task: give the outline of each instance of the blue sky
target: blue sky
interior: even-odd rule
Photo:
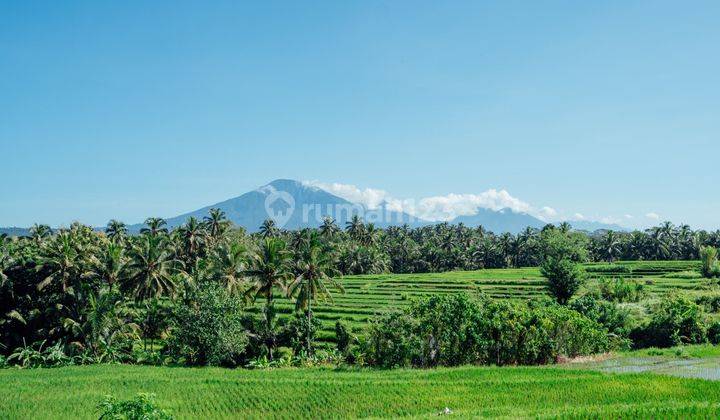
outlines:
[[[563,2],[393,1],[323,2],[20,2],[0,1],[0,225],[67,224],[74,220],[101,226],[112,217],[135,223],[150,215],[172,216],[238,195],[280,177],[385,190],[395,198],[443,197],[450,193],[480,194],[491,189],[502,190],[536,209],[549,206],[560,215],[619,221],[628,226],[645,226],[659,219],[714,229],[720,227],[719,171],[720,139],[720,2],[643,1]]]

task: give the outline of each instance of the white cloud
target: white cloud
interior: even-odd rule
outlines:
[[[625,214],[624,217],[626,219],[633,219],[633,216],[629,214]]]
[[[645,217],[656,221],[660,219],[660,217],[657,213],[653,212],[648,212],[650,213],[645,214]]]
[[[318,181],[304,181],[304,184],[322,189],[354,203],[360,204],[369,209],[376,209],[384,204],[388,210],[403,212],[412,216],[431,221],[448,221],[458,216],[476,215],[478,207],[495,211],[508,208],[515,212],[526,213],[538,218],[546,222],[557,222],[565,220],[579,221],[584,220],[592,220],[580,213],[576,213],[569,217],[553,208],[548,206],[536,207],[512,195],[507,190],[489,189],[478,194],[451,194],[413,199],[401,199],[394,197],[385,190],[370,188],[360,188],[354,185],[338,183],[326,183]],[[619,223],[621,219],[610,217],[594,219],[607,223]]]

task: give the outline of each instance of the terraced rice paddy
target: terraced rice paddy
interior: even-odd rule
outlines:
[[[546,295],[545,282],[538,268],[520,268],[516,269],[490,269],[474,271],[414,274],[394,274],[347,276],[341,280],[346,292],[342,294],[334,293],[334,303],[321,303],[314,306],[315,316],[323,322],[323,328],[319,335],[320,341],[331,341],[334,337],[334,323],[341,319],[357,332],[361,332],[369,318],[378,312],[406,307],[413,299],[424,295],[465,292],[474,293],[481,292],[492,298],[519,300],[534,298]],[[672,289],[691,291],[701,291],[708,287],[706,280],[699,278],[683,278],[687,272],[698,270],[699,261],[663,261],[659,262],[621,262],[613,264],[586,264],[589,277],[588,287],[601,278],[621,277],[635,279],[645,284],[651,299]],[[288,300],[282,300],[277,303],[280,312],[291,313],[295,306]]]
[[[234,370],[214,368],[177,368],[119,365],[94,365],[51,369],[20,370],[10,369],[0,370],[0,384],[5,392],[0,393],[0,419],[40,419],[97,418],[95,407],[105,394],[112,394],[120,398],[129,398],[140,392],[155,393],[159,407],[169,410],[176,418],[337,418],[360,417],[433,417],[448,407],[456,417],[499,416],[503,417],[662,418],[717,418],[720,414],[720,382],[648,374],[613,374],[590,370],[559,367],[468,367],[428,370],[378,370],[283,369],[264,371]]]

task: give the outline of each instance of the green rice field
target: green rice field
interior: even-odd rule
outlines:
[[[441,273],[365,275],[359,276],[347,276],[340,280],[346,290],[344,294],[334,293],[334,303],[327,302],[314,305],[313,309],[317,318],[323,322],[323,328],[319,335],[320,341],[331,341],[334,337],[334,323],[338,320],[343,320],[356,332],[360,332],[370,317],[379,312],[406,307],[413,299],[424,295],[463,292],[474,293],[481,292],[492,298],[519,300],[534,298],[546,295],[545,282],[537,267],[512,269],[489,269],[474,271],[457,271]],[[589,264],[585,265],[589,278],[586,287],[590,287],[601,278],[619,278],[634,279],[645,284],[650,300],[670,290],[682,290],[691,293],[700,292],[709,288],[707,281],[698,276],[698,261],[648,261],[644,262],[622,262],[611,264]],[[277,301],[279,312],[292,313],[294,304],[287,299]]]
[[[97,418],[96,406],[106,393],[127,399],[139,392],[154,393],[159,406],[178,418],[332,418],[365,417],[433,417],[448,407],[455,417],[467,418],[482,416],[521,417],[621,418],[625,417],[680,418],[717,418],[720,414],[720,382],[643,373],[618,374],[586,369],[560,367],[469,367],[427,370],[334,370],[329,368],[258,370],[207,368],[181,368],[116,365],[93,365],[48,369],[21,370],[11,369],[0,370],[0,419],[42,419]]]

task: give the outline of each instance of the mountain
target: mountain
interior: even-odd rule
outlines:
[[[591,221],[572,221],[568,223],[570,223],[574,230],[581,230],[589,232],[594,232],[600,230],[611,230],[615,231],[624,232],[629,231],[628,229],[620,226],[616,224],[607,224],[599,222]]]
[[[294,180],[278,179],[268,184],[237,197],[202,208],[198,210],[167,219],[168,227],[173,228],[183,224],[191,217],[201,220],[208,215],[210,209],[217,208],[225,212],[227,218],[236,225],[243,227],[250,232],[256,232],[266,219],[272,218],[280,228],[292,230],[308,227],[318,227],[326,216],[333,217],[340,228],[355,215],[361,216],[364,220],[375,223],[379,228],[406,222],[411,224],[415,223],[412,217],[404,213],[391,211],[382,207],[377,210],[369,210],[360,205],[352,203],[317,187],[310,186]],[[138,232],[143,224],[129,226],[130,232]]]
[[[27,228],[13,227],[0,227],[0,235],[4,234],[8,236],[29,236],[29,231],[31,230]]]
[[[547,224],[539,219],[525,213],[515,212],[508,208],[505,208],[498,211],[482,208],[478,208],[476,215],[458,216],[449,222],[455,224],[462,223],[469,227],[475,227],[482,226],[488,230],[498,234],[506,232],[516,234],[528,227],[536,228],[540,229]]]
[[[267,218],[273,218],[278,226],[285,229],[294,230],[306,227],[318,227],[325,216],[334,218],[338,226],[343,228],[353,215],[358,215],[366,222],[370,222],[381,228],[406,224],[412,227],[417,227],[437,223],[412,217],[406,213],[390,210],[383,204],[377,209],[372,210],[337,196],[320,188],[289,179],[278,179],[243,195],[190,212],[166,219],[169,228],[174,228],[183,224],[191,217],[201,220],[208,215],[210,209],[217,208],[225,212],[227,218],[236,225],[243,227],[249,232],[256,232]],[[456,217],[448,222],[452,224],[462,223],[470,227],[482,226],[495,233],[519,233],[527,227],[542,228],[546,223],[528,214],[515,212],[507,208],[496,211],[478,207],[476,214]],[[624,230],[619,226],[585,221],[571,222],[575,229],[593,231],[601,229]],[[13,236],[27,235],[29,230],[21,228],[0,228],[0,232]],[[143,226],[143,223],[127,226],[131,233],[138,233]]]

